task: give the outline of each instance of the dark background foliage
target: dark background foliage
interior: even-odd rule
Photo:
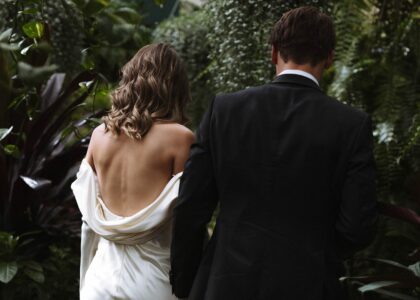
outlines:
[[[189,106],[192,129],[196,128],[209,101],[216,93],[232,91],[269,82],[275,74],[270,62],[268,38],[273,23],[287,10],[302,5],[314,5],[333,16],[338,36],[335,65],[326,72],[322,82],[323,89],[341,101],[367,111],[374,121],[375,153],[378,170],[378,197],[382,214],[375,239],[371,246],[346,262],[348,275],[342,279],[354,299],[417,299],[420,295],[420,219],[418,215],[420,202],[420,77],[420,10],[418,0],[337,0],[331,1],[309,0],[294,1],[276,0],[211,0],[199,8],[185,1],[175,1],[69,0],[0,0],[0,299],[73,299],[78,297],[79,233],[80,217],[69,187],[88,144],[91,130],[100,122],[99,118],[109,106],[109,91],[117,84],[120,67],[142,46],[153,41],[164,41],[172,44],[187,64],[193,99]],[[168,12],[177,14],[161,22],[157,17]]]
[[[214,93],[211,77],[207,70],[211,60],[209,57],[210,43],[207,37],[209,30],[208,21],[209,18],[206,10],[198,10],[170,19],[163,22],[153,31],[153,41],[170,43],[180,55],[184,61],[188,70],[192,97],[192,102],[189,107],[189,114],[191,118],[191,126],[196,129],[206,108]]]

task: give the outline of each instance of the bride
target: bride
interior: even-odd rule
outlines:
[[[177,196],[181,174],[194,138],[193,133],[182,125],[186,122],[185,107],[190,98],[189,86],[186,72],[180,59],[172,47],[161,43],[144,46],[122,69],[122,77],[119,87],[112,93],[112,107],[108,115],[103,118],[103,124],[97,127],[93,132],[86,157],[83,161],[72,188],[83,218],[81,251],[80,298],[84,300],[129,299],[159,300],[176,299],[172,294],[168,276],[170,265],[169,260],[171,232],[170,223],[171,205]]]

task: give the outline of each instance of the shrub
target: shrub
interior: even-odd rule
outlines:
[[[208,24],[206,11],[201,10],[192,12],[188,15],[184,15],[166,20],[160,24],[153,32],[153,38],[155,42],[165,42],[171,44],[176,50],[186,64],[190,82],[192,97],[192,102],[189,106],[189,114],[192,120],[191,127],[197,127],[200,120],[207,107],[209,101],[214,94],[211,81],[207,69],[209,65],[210,61],[209,57],[210,45],[207,37],[209,25]]]

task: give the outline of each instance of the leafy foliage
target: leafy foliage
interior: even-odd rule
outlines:
[[[207,10],[209,15],[209,26],[211,30],[208,35],[210,50],[210,57],[212,61],[209,69],[217,92],[226,92],[238,90],[251,86],[265,83],[275,76],[271,63],[270,56],[271,47],[268,42],[269,33],[275,21],[279,19],[284,12],[295,7],[306,5],[314,5],[326,10],[330,8],[329,1],[308,0],[300,1],[266,1],[262,0],[242,1],[229,0],[225,1],[217,0],[208,2]]]
[[[78,288],[76,279],[79,272],[78,265],[79,261],[75,253],[68,248],[59,247],[56,245],[52,245],[45,251],[49,254],[40,260],[32,251],[38,247],[38,242],[36,237],[39,233],[36,232],[15,236],[5,232],[0,232],[0,266],[0,299],[55,299],[62,296],[66,299],[74,299],[78,297]]]
[[[213,93],[211,78],[208,71],[208,67],[210,64],[209,54],[210,46],[207,36],[209,30],[206,11],[198,10],[187,15],[183,15],[164,21],[154,30],[153,35],[154,41],[159,42],[165,42],[171,44],[184,61],[187,67],[190,83],[192,98],[192,102],[189,106],[189,114],[192,118],[192,127],[196,129],[201,119],[201,117],[206,109]]]
[[[24,33],[29,39],[26,41],[23,53],[36,48],[44,48],[44,50],[50,50],[51,56],[51,62],[59,67],[59,71],[68,73],[72,75],[80,69],[83,37],[83,32],[82,28],[83,24],[81,14],[72,2],[68,1],[56,1],[52,0],[38,1],[19,1],[1,0],[0,5],[1,9],[0,14],[5,21],[2,28],[7,27],[14,28],[14,31]],[[42,44],[32,43],[31,39],[36,39]],[[48,40],[48,44],[44,43]],[[71,23],[71,26],[66,25]]]
[[[408,272],[411,277],[403,276],[395,270],[389,270],[380,265],[372,265],[361,263],[367,256],[386,257],[406,265],[416,266],[420,257],[409,254],[420,246],[420,236],[418,232],[420,195],[417,190],[420,185],[419,169],[420,145],[419,133],[420,127],[420,83],[418,74],[420,69],[420,24],[416,15],[419,9],[419,4],[412,1],[339,1],[335,8],[340,12],[346,8],[350,13],[336,13],[337,35],[345,39],[338,44],[336,62],[334,68],[334,80],[329,89],[330,93],[342,101],[363,108],[371,114],[375,128],[374,134],[376,138],[375,153],[378,172],[378,197],[381,202],[381,211],[385,216],[401,220],[397,221],[386,218],[381,220],[377,238],[371,247],[356,257],[351,266],[352,274],[368,273],[372,276],[365,276],[361,281],[356,276],[352,281],[363,285],[358,290],[364,293],[373,292],[398,299],[411,299],[420,295],[419,273]],[[396,283],[385,286],[376,284],[385,280]],[[364,265],[369,268],[360,267]]]
[[[75,208],[72,194],[69,185],[74,176],[80,161],[85,153],[88,140],[81,137],[80,131],[89,132],[89,122],[96,124],[94,118],[98,113],[84,112],[82,104],[93,92],[96,86],[97,74],[86,72],[76,77],[68,86],[63,87],[62,73],[53,75],[39,94],[31,91],[31,87],[24,95],[20,94],[17,99],[23,97],[40,99],[41,105],[32,104],[28,101],[12,101],[10,105],[15,106],[8,118],[14,126],[4,132],[3,145],[0,153],[2,186],[0,198],[4,200],[0,212],[1,229],[19,233],[19,238],[8,237],[4,261],[0,261],[0,272],[6,270],[1,281],[9,284],[2,287],[2,293],[6,295],[4,299],[48,299],[41,294],[45,284],[44,269],[40,263],[52,256],[50,248],[53,243],[77,237],[80,226],[80,217]],[[71,270],[73,286],[77,285],[76,278],[78,267],[75,263]],[[28,288],[20,290],[13,287],[28,284]],[[81,121],[74,116],[77,109],[81,114]],[[28,237],[27,231],[37,231]],[[25,276],[14,276],[19,275],[18,270],[22,271]],[[24,113],[27,111],[34,111],[29,115]]]
[[[82,52],[82,63],[85,69],[94,69],[101,74],[111,82],[116,82],[119,77],[119,71],[123,64],[129,60],[141,47],[150,42],[151,38],[151,29],[143,25],[144,18],[139,12],[144,11],[142,5],[142,1],[124,1],[120,0],[116,1],[92,0],[79,0],[75,1],[83,13],[85,40],[85,47]]]

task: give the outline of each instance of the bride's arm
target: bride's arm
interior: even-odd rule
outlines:
[[[102,124],[97,127],[96,127],[92,133],[89,144],[85,159],[96,173],[96,172],[93,155],[94,149],[96,148],[95,144],[97,143],[98,135],[99,132],[104,132],[104,125]]]
[[[179,127],[178,129],[179,131],[178,140],[176,145],[173,166],[173,175],[178,174],[184,170],[185,164],[189,157],[191,145],[195,142],[195,137],[192,131],[187,128]]]
[[[88,224],[84,218],[82,218],[81,235],[81,249],[80,272],[80,285],[79,283],[80,290],[83,288],[85,276],[88,269],[95,255],[98,245],[99,240],[99,236],[90,228]],[[92,134],[87,152],[85,158],[88,163],[95,172],[96,172],[93,159],[93,150],[95,142],[95,132],[103,128],[103,125],[101,125],[96,128]]]
[[[80,290],[83,288],[85,275],[95,255],[98,245],[99,240],[99,236],[90,228],[87,222],[83,221],[81,229],[81,250],[80,273]]]

